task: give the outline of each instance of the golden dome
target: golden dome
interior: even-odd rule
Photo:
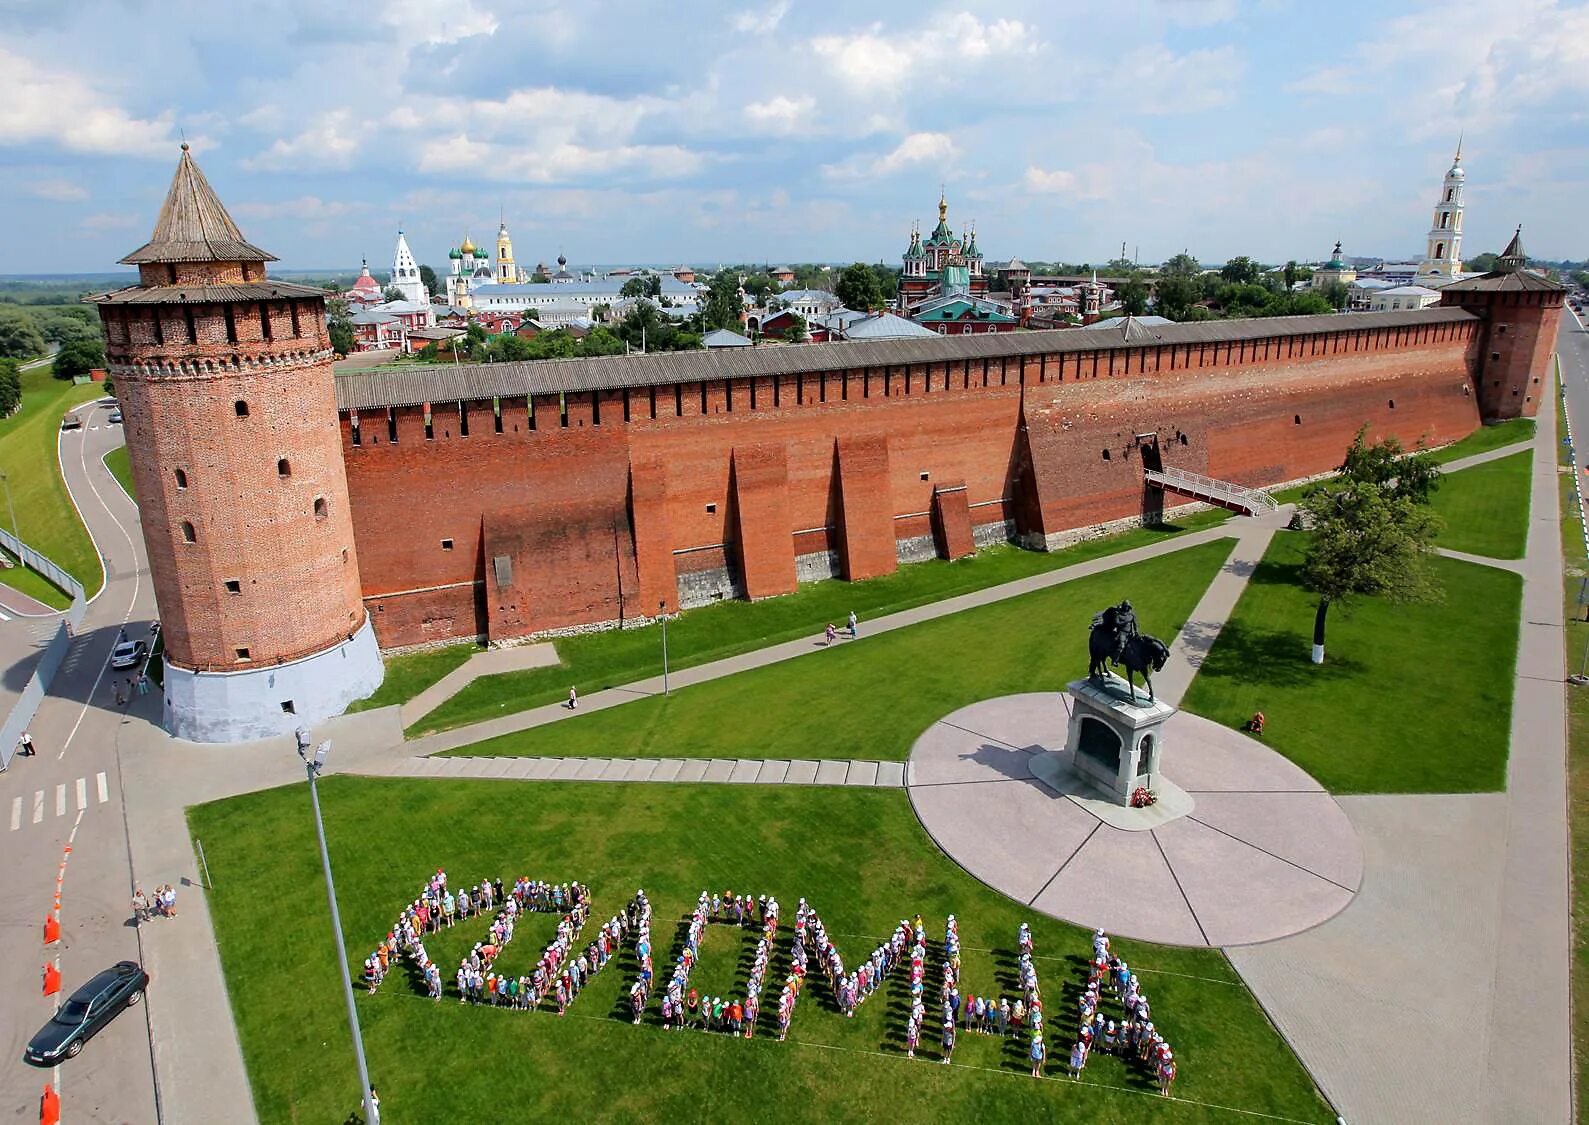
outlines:
[[[461,252],[466,255],[473,255],[478,248],[474,245],[467,235],[460,247]]]

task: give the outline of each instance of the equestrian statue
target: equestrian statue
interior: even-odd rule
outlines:
[[[1162,670],[1169,656],[1169,648],[1159,638],[1139,633],[1136,615],[1128,599],[1115,606],[1111,606],[1094,616],[1089,641],[1090,661],[1088,679],[1101,684],[1108,682],[1108,664],[1124,667],[1131,701],[1135,702],[1134,674],[1141,673],[1148,691],[1148,702],[1155,701],[1150,673]]]

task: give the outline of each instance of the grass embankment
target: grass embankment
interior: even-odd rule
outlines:
[[[825,581],[805,584],[793,595],[756,602],[728,601],[687,611],[668,623],[669,662],[675,671],[798,638],[819,635],[828,622],[842,625],[853,609],[864,623],[869,619],[1161,541],[1224,522],[1229,513],[1217,510],[1190,516],[1163,527],[1138,529],[1053,552],[1031,552],[1008,546],[992,547],[959,562],[931,561],[899,568],[895,574],[858,582]],[[482,677],[413,725],[407,733],[411,737],[482,721],[566,698],[571,685],[584,694],[662,674],[659,627],[649,627],[584,635],[556,640],[560,666]]]
[[[102,386],[54,379],[48,364],[21,372],[23,398],[18,412],[0,422],[0,470],[6,474],[20,534],[23,540],[72,574],[82,585],[86,595],[92,596],[102,584],[103,574],[99,558],[66,490],[57,461],[57,441],[61,417],[70,409],[104,394]],[[62,609],[70,602],[57,590],[52,601],[12,580],[17,571],[0,571],[0,581]]]
[[[106,468],[115,478],[129,497],[136,502],[136,495],[130,469],[130,455],[127,447],[122,445],[107,453],[103,459]]]
[[[1316,599],[1299,582],[1306,533],[1282,532],[1276,536],[1183,700],[1183,707],[1240,730],[1257,710],[1266,715],[1265,742],[1304,768],[1334,793],[1494,791],[1504,787],[1521,598],[1521,579],[1510,571],[1435,557],[1430,564],[1445,594],[1443,602],[1396,606],[1379,599],[1363,599],[1344,613],[1339,606],[1329,612],[1326,664],[1309,663]]]
[[[385,658],[386,671],[383,681],[374,694],[351,705],[347,711],[354,712],[401,704],[415,697],[464,663],[473,655],[482,651],[481,647],[473,642],[462,643],[397,655]]]
[[[685,688],[665,697],[655,696],[460,748],[459,755],[531,755],[554,756],[905,759],[920,732],[945,714],[979,699],[1020,692],[1055,691],[1086,673],[1089,623],[1094,612],[1129,596],[1145,631],[1171,642],[1232,549],[1231,540],[1221,540],[922,623],[828,649]]]
[[[1445,475],[1430,505],[1446,524],[1436,540],[1439,547],[1500,559],[1521,559],[1525,553],[1530,505],[1532,450],[1524,451]]]
[[[1090,937],[989,890],[941,854],[922,830],[902,792],[791,787],[669,786],[332,778],[320,785],[350,959],[356,969],[424,879],[441,866],[456,886],[492,876],[586,881],[597,903],[586,937],[642,886],[653,903],[656,972],[668,974],[682,935],[680,920],[703,888],[773,894],[785,909],[765,989],[764,1014],[770,1017],[787,968],[795,907],[803,895],[818,908],[851,966],[906,917],[922,914],[928,935],[927,1007],[938,1004],[945,915],[956,913],[962,942],[962,992],[1016,994],[1014,939],[1020,921],[1031,922],[1050,1027],[1045,1082],[1032,1079],[1020,1044],[963,1032],[952,1066],[942,1066],[931,1034],[912,1061],[903,1056],[907,986],[899,969],[851,1020],[840,1017],[820,982],[805,989],[785,1043],[764,1022],[751,1041],[697,1032],[663,1033],[656,998],[639,1028],[627,1016],[627,992],[638,971],[629,946],[595,977],[565,1016],[460,1006],[450,971],[484,931],[476,920],[426,941],[442,969],[447,997],[430,1003],[401,968],[357,1000],[370,1069],[385,1111],[398,1121],[607,1120],[884,1121],[906,1116],[941,1121],[1230,1122],[1233,1109],[1321,1124],[1335,1117],[1221,952],[1120,942],[1117,947],[1139,973],[1178,1060],[1177,1101],[1160,1100],[1142,1073],[1098,1052],[1078,1084],[1063,1077]],[[259,1116],[265,1122],[344,1121],[358,1100],[336,965],[325,943],[318,854],[302,788],[294,785],[190,809],[190,828],[203,839],[216,888],[208,893],[232,1005]],[[712,924],[691,984],[706,994],[742,997],[754,942],[749,932]],[[497,964],[504,972],[529,972],[551,935],[554,918],[530,914]]]

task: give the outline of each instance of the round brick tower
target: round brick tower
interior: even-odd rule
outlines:
[[[267,279],[265,263],[276,259],[243,239],[185,145],[151,240],[121,261],[139,267],[139,285],[97,296],[108,360],[120,400],[142,528],[165,637],[165,725],[178,737],[205,742],[230,742],[275,735],[339,713],[379,685],[384,671],[371,624],[362,603],[346,481],[338,434],[331,352],[322,290]]]

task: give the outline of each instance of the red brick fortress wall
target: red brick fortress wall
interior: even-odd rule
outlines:
[[[1458,310],[1434,314],[1308,318],[1328,327],[1255,336],[1263,327],[1186,326],[1129,346],[1094,344],[1077,331],[925,341],[919,349],[853,344],[760,349],[750,358],[674,357],[679,370],[723,377],[431,403],[428,412],[417,396],[505,390],[517,376],[503,369],[481,376],[426,372],[422,389],[348,379],[344,389],[343,444],[365,598],[385,647],[471,635],[500,637],[647,618],[686,589],[761,596],[793,589],[797,559],[828,549],[846,579],[883,575],[917,550],[960,556],[973,529],[1013,529],[1030,545],[1052,544],[1080,528],[1143,517],[1153,506],[1143,482],[1141,443],[1155,440],[1164,464],[1250,485],[1271,485],[1333,469],[1360,425],[1410,444],[1454,441],[1480,424],[1470,367],[1479,320]],[[534,365],[529,379],[595,371],[604,381],[658,369],[646,360]],[[377,395],[410,400],[388,409]]]

